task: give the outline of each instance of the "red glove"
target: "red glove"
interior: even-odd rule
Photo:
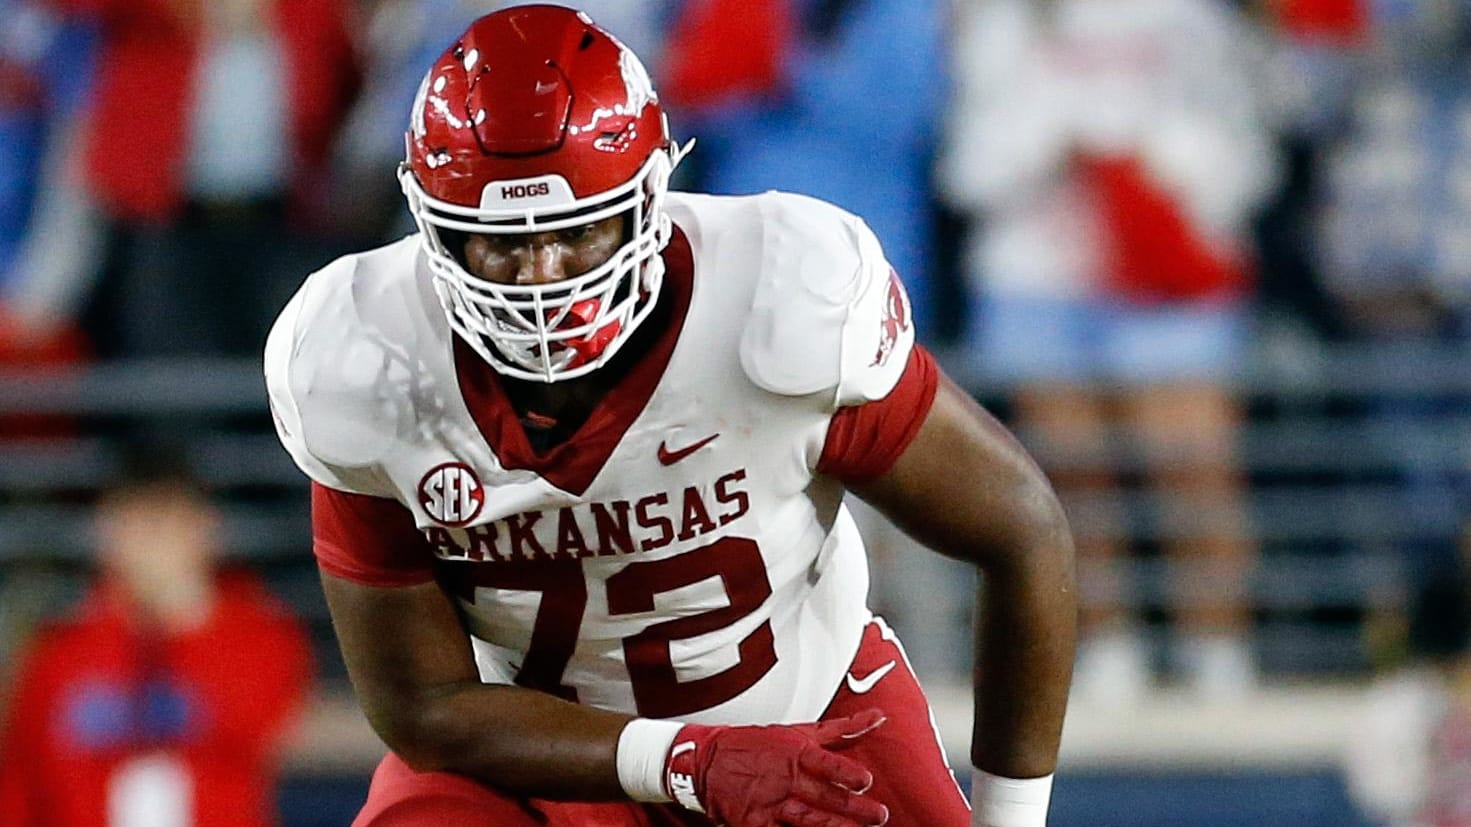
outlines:
[[[666,793],[687,809],[708,814],[716,823],[728,827],[767,827],[776,824],[798,827],[877,827],[888,821],[888,807],[862,795],[873,783],[872,773],[860,763],[831,751],[843,749],[887,720],[876,708],[850,717],[809,724],[781,726],[717,726],[685,725],[675,737],[665,767]]]

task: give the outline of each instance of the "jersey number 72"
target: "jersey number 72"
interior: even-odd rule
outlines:
[[[653,718],[679,717],[716,706],[745,692],[774,666],[777,659],[770,620],[764,621],[737,643],[738,661],[720,672],[688,681],[677,678],[670,643],[710,633],[735,624],[761,606],[772,592],[757,544],[749,538],[726,537],[694,550],[663,559],[633,562],[606,580],[607,604],[611,617],[654,611],[656,596],[718,576],[729,600],[726,606],[654,624],[623,640],[624,653],[638,714]],[[459,599],[473,603],[477,586],[542,592],[529,644],[515,683],[576,701],[575,688],[562,685],[562,677],[576,645],[587,602],[587,585],[579,560],[447,563],[454,570],[447,579]]]

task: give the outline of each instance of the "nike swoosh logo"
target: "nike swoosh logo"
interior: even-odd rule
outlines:
[[[858,678],[851,672],[847,674],[846,679],[848,687],[853,694],[866,694],[897,665],[893,659],[882,666],[875,669],[863,678]]]
[[[658,461],[665,466],[675,464],[721,436],[718,432],[683,448],[671,451],[662,441],[658,448],[657,455]]]

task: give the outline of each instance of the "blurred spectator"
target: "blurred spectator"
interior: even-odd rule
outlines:
[[[67,303],[95,267],[99,236],[88,210],[88,203],[71,169],[75,160],[75,128],[90,85],[93,36],[88,26],[64,23],[35,0],[0,0],[0,370],[70,366],[86,359],[87,348]],[[0,437],[54,433],[59,423],[32,418],[0,418]]]
[[[361,0],[355,46],[363,65],[363,87],[343,127],[332,156],[332,183],[341,212],[336,217],[344,230],[362,244],[377,244],[414,231],[393,171],[404,158],[404,138],[411,104],[427,68],[446,43],[463,31],[468,22],[488,10],[488,0]]]
[[[1320,203],[1319,253],[1328,290],[1344,314],[1347,328],[1357,336],[1383,340],[1463,339],[1471,299],[1471,86],[1471,11],[1463,1],[1386,5],[1375,24],[1374,46],[1343,137],[1333,143]]]
[[[1443,583],[1430,600],[1440,603],[1433,644],[1421,646],[1415,656],[1384,670],[1365,694],[1363,706],[1348,740],[1344,763],[1349,792],[1376,824],[1386,827],[1471,827],[1471,595],[1464,579]],[[1461,535],[1460,566],[1471,569],[1471,533],[1470,529]]]
[[[1258,352],[1265,357],[1301,358],[1303,346],[1311,347],[1318,337],[1337,335],[1340,322],[1324,289],[1313,249],[1313,214],[1323,172],[1325,148],[1345,130],[1354,95],[1364,76],[1370,17],[1367,0],[1255,0],[1270,47],[1267,85],[1283,168],[1282,183],[1259,217],[1256,234],[1261,253],[1257,313]]]
[[[686,0],[673,20],[658,73],[663,97],[697,147],[682,167],[689,179],[677,185],[718,194],[744,194],[776,189],[823,198],[861,216],[883,243],[887,258],[904,278],[911,298],[917,335],[933,344],[944,326],[937,300],[931,173],[942,109],[948,94],[946,28],[950,4],[936,0]],[[970,613],[974,605],[973,571],[936,555],[905,553],[909,540],[860,501],[848,500],[863,529],[873,568],[874,606],[898,629],[926,629],[925,635],[909,635],[907,648],[918,675],[937,681],[969,682]]]
[[[986,374],[1010,389],[1015,426],[1046,467],[1074,518],[1083,586],[1082,644],[1074,684],[1074,696],[1125,700],[1147,689],[1152,655],[1133,606],[1143,601],[1123,559],[1144,520],[1172,562],[1166,587],[1178,640],[1175,664],[1191,688],[1218,696],[1241,696],[1257,679],[1248,636],[1251,618],[1247,581],[1257,552],[1248,524],[1237,442],[1242,411],[1230,383],[1243,355],[1253,264],[1247,239],[1253,212],[1275,184],[1274,150],[1250,67],[1261,65],[1259,46],[1233,5],[1212,0],[988,0],[964,5],[958,28],[957,84],[941,185],[957,206],[972,211],[976,219],[969,257],[976,302],[970,338]],[[1132,512],[1123,505],[1137,480],[1149,501]]]
[[[17,323],[24,323],[31,334],[50,332],[68,322],[75,308],[71,301],[95,272],[102,234],[81,181],[79,139],[93,84],[97,41],[95,27],[84,21],[66,20],[39,0],[0,0],[0,131],[5,139],[0,145],[0,283],[0,296]]]
[[[746,194],[777,188],[825,199],[864,217],[884,245],[887,257],[906,280],[920,337],[931,335],[935,313],[930,290],[931,241],[930,172],[942,107],[947,94],[945,31],[948,3],[929,0],[687,0],[675,21],[663,57],[661,90],[699,146],[689,159],[699,178],[694,188],[718,194]]]
[[[299,712],[310,681],[310,655],[302,626],[247,573],[222,569],[219,559],[220,514],[192,478],[158,456],[143,459],[104,493],[97,508],[98,578],[82,606],[70,617],[42,628],[26,649],[0,743],[0,809],[7,827],[153,827],[161,825],[260,827],[274,823],[274,780],[283,740]]]
[[[1463,658],[1458,661],[1419,664],[1413,668],[1393,671],[1377,680],[1365,696],[1364,705],[1355,719],[1359,724],[1350,733],[1344,765],[1350,795],[1376,825],[1387,827],[1467,827],[1471,820],[1471,718],[1471,667]]]
[[[1338,314],[1340,334],[1361,353],[1372,353],[1390,371],[1362,369],[1365,380],[1414,375],[1412,388],[1375,384],[1357,412],[1370,425],[1366,430],[1394,463],[1388,475],[1395,499],[1390,507],[1409,529],[1378,545],[1403,556],[1413,587],[1406,643],[1417,656],[1445,649],[1437,634],[1471,603],[1471,587],[1457,546],[1471,507],[1471,472],[1462,456],[1445,450],[1445,433],[1471,408],[1471,392],[1462,380],[1471,373],[1471,85],[1471,6],[1461,0],[1437,0],[1414,4],[1376,3],[1363,77],[1352,99],[1345,131],[1326,147],[1327,161],[1315,204],[1317,257],[1323,286]],[[1448,587],[1456,600],[1442,599]]]
[[[43,131],[40,126],[44,87],[34,65],[44,46],[50,21],[15,0],[0,3],[0,137],[0,204],[0,286],[9,281],[11,267],[29,219],[29,208],[35,193],[40,140]]]
[[[87,320],[94,343],[103,356],[242,355],[258,353],[268,324],[305,273],[329,259],[333,251],[310,233],[327,211],[324,160],[356,89],[356,67],[347,32],[347,0],[47,0],[51,5],[99,24],[101,45],[96,94],[85,137],[86,180],[94,198],[112,223],[111,250]]]

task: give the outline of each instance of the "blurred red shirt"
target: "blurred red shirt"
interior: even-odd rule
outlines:
[[[104,26],[93,107],[86,126],[86,174],[94,193],[114,215],[131,220],[166,221],[176,216],[184,201],[184,174],[189,132],[195,71],[206,42],[202,20],[204,0],[46,0],[61,11],[96,15]],[[311,202],[333,140],[358,87],[359,71],[350,33],[352,6],[347,0],[268,0],[269,16],[285,66],[296,201]]]
[[[221,576],[213,612],[199,628],[178,635],[147,634],[134,622],[120,594],[106,584],[97,587],[71,619],[43,628],[22,660],[5,728],[0,733],[0,809],[7,827],[119,827],[120,811],[168,807],[193,827],[258,827],[275,824],[275,782],[283,737],[295,719],[312,681],[310,650],[302,625],[251,576],[238,574]]]

